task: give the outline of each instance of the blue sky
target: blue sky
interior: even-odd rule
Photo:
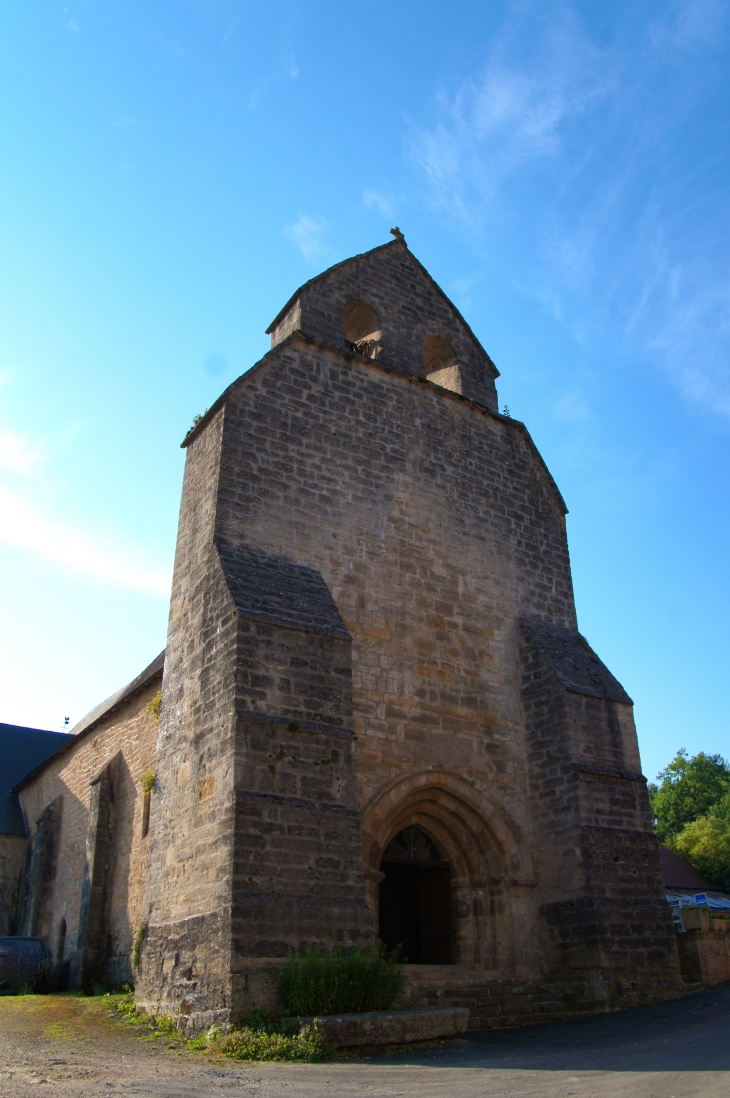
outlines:
[[[566,498],[580,628],[633,696],[645,772],[652,778],[681,745],[728,754],[730,338],[729,6],[720,0],[588,3],[302,2],[89,0],[63,4],[10,2],[0,9],[0,549],[0,719],[52,729],[71,722],[136,674],[163,647],[184,453],[178,446],[193,417],[267,350],[264,329],[298,284],[333,262],[386,241],[393,224],[467,318],[500,370],[500,402],[526,423]]]

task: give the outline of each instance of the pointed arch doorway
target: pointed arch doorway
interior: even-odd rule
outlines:
[[[418,827],[410,826],[398,833],[386,847],[379,870],[384,874],[379,887],[379,938],[390,948],[401,947],[403,959],[409,964],[453,964],[453,926],[449,864],[431,839]]]

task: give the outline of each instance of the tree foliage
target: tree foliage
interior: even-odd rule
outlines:
[[[657,776],[658,786],[652,785],[649,790],[652,810],[656,819],[656,834],[660,842],[667,845],[689,824],[712,813],[730,790],[730,768],[720,754],[708,755],[704,751],[689,759],[686,749],[682,748],[664,770]]]
[[[722,888],[730,891],[730,767],[720,754],[708,755],[702,752],[690,759],[685,749],[680,749],[675,757],[658,776],[659,785],[649,785],[650,802],[655,817],[657,837],[661,843],[690,862],[698,871]]]
[[[730,890],[730,796],[726,796],[713,813],[689,823],[672,841],[671,849],[686,859],[701,873],[726,891]]]

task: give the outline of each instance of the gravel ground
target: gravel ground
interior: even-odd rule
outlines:
[[[421,1098],[441,1096],[448,1098],[574,1098],[730,1098],[730,984],[671,1003],[602,1017],[521,1029],[471,1032],[461,1039],[382,1054],[342,1058],[326,1065],[238,1064],[179,1048],[164,1038],[146,1039],[139,1029],[118,1020],[106,999],[65,996],[0,997],[0,1094],[5,1098],[36,1098],[47,1086],[55,1098],[270,1098]]]

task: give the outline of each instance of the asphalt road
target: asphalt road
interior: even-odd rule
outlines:
[[[471,1032],[461,1039],[395,1053],[352,1057],[321,1065],[249,1065],[207,1060],[203,1055],[166,1049],[160,1042],[151,1044],[108,1020],[102,1001],[35,997],[37,1002],[26,1010],[0,999],[0,1094],[9,1098],[31,1098],[47,1087],[58,1098],[278,1098],[493,1098],[617,1098],[730,1098],[730,984],[674,1002],[595,1018],[518,1029]]]

